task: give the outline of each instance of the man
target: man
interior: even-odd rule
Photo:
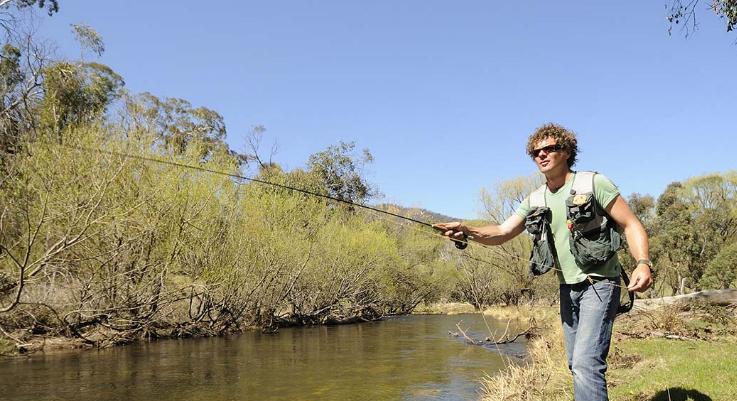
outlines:
[[[473,227],[457,222],[436,224],[445,234],[455,240],[471,239],[485,245],[499,245],[518,235],[527,227],[533,237],[533,253],[529,267],[534,274],[541,274],[549,270],[556,270],[560,283],[560,312],[569,366],[573,376],[575,401],[608,400],[605,375],[613,323],[620,301],[619,277],[622,270],[615,252],[620,246],[620,232],[624,233],[631,253],[637,263],[627,290],[641,292],[647,290],[652,284],[651,264],[648,254],[648,237],[642,225],[612,182],[601,174],[572,171],[578,152],[576,135],[558,124],[546,124],[536,130],[528,139],[527,151],[546,180],[545,184],[525,199],[513,215],[499,225]]]

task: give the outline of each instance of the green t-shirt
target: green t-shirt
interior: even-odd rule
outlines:
[[[558,276],[561,283],[574,284],[584,281],[587,276],[576,262],[569,245],[570,232],[567,227],[566,208],[565,201],[570,195],[573,179],[569,179],[564,185],[555,192],[545,191],[546,204],[551,209],[552,215],[551,229],[553,233],[557,259]],[[619,190],[608,178],[601,174],[595,174],[594,179],[594,197],[603,210],[619,195]],[[620,273],[620,265],[616,255],[602,265],[587,270],[587,274],[608,277],[618,277]],[[528,196],[519,206],[515,213],[524,219],[531,211]]]

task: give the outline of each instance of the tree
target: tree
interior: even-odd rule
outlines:
[[[223,117],[218,113],[205,107],[193,107],[189,101],[178,98],[168,98],[160,99],[147,91],[139,95],[126,97],[125,103],[129,119],[133,129],[156,132],[159,140],[164,147],[176,154],[183,154],[193,143],[199,146],[198,152],[203,160],[210,156],[215,149],[229,149],[225,141],[226,129]]]
[[[15,5],[19,9],[29,7],[36,5],[41,9],[46,8],[49,15],[51,15],[59,11],[59,5],[58,0],[0,0],[0,9],[4,8],[8,9],[11,5]]]
[[[50,16],[59,11],[59,5],[57,0],[0,0],[0,25],[3,29],[5,34],[13,34],[16,30],[19,22],[18,11],[19,10],[37,5],[41,9],[46,8],[48,15]],[[10,11],[13,6],[15,7],[15,11]]]
[[[85,62],[81,60],[77,62],[61,61],[50,64],[41,70],[42,77],[43,99],[39,107],[40,125],[54,135],[57,141],[62,142],[62,131],[72,125],[79,125],[92,121],[101,117],[111,104],[121,96],[124,83],[122,77],[106,65],[95,62]],[[79,25],[72,25],[73,30],[83,49],[89,48],[100,56],[104,50],[104,44],[101,37],[91,27]]]
[[[25,76],[21,66],[21,53],[18,48],[8,43],[3,46],[0,56],[0,96],[2,99],[0,106],[0,131],[2,134],[0,141],[0,154],[15,153],[23,118],[18,113],[24,100],[28,98],[28,88],[19,88],[24,80]]]
[[[276,141],[273,142],[267,159],[265,155],[261,153],[261,145],[266,128],[261,125],[256,125],[251,129],[246,138],[246,143],[248,148],[247,153],[243,153],[236,155],[240,160],[247,165],[254,161],[259,170],[259,172],[276,166],[273,161],[273,157],[276,153],[278,147]]]
[[[653,233],[653,226],[656,216],[655,201],[653,197],[649,195],[641,195],[637,193],[634,193],[629,196],[628,203],[633,212],[642,223],[649,236],[652,237]],[[636,263],[630,252],[623,248],[617,255],[622,266],[626,267],[635,265]],[[625,242],[625,247],[626,249],[626,239],[623,235]]]
[[[688,279],[688,285],[694,288],[699,288],[699,282],[711,260],[715,258],[724,246],[734,241],[737,236],[737,174],[733,173],[715,174],[692,178],[683,183],[672,183],[658,199],[656,223],[654,225],[653,253],[657,261],[658,270],[666,273],[665,281],[669,283],[675,292],[683,286],[683,279]]]
[[[24,137],[34,137],[38,123],[38,106],[43,97],[43,71],[50,63],[48,45],[35,37],[35,31],[29,20],[17,17],[4,11],[0,11],[0,24],[4,29],[4,37],[5,41],[0,52],[0,167],[4,174],[8,174],[7,166],[9,159],[19,151]]]
[[[362,168],[373,161],[373,155],[365,148],[360,156],[354,154],[355,142],[341,142],[337,145],[329,146],[326,150],[316,153],[310,156],[307,163],[308,170],[319,178],[327,195],[346,201],[357,203],[362,203],[378,194],[362,176]]]
[[[77,125],[89,122],[103,115],[111,103],[119,98],[124,84],[123,78],[106,65],[94,62],[84,63],[57,62],[45,68],[43,85],[44,97],[41,107],[41,124],[57,136],[58,141],[62,141],[62,130],[71,125]]]
[[[85,50],[91,51],[99,57],[105,52],[105,46],[101,36],[92,28],[83,24],[72,24],[71,26],[76,39],[81,47],[82,57]]]
[[[681,193],[683,189],[683,184],[679,182],[670,183],[658,199],[656,208],[657,218],[655,225],[655,235],[651,242],[652,255],[657,267],[658,276],[660,280],[670,286],[674,296],[682,285],[682,280],[689,275],[689,269],[697,253],[694,243],[696,234],[693,229],[692,217],[687,206],[681,197]]]
[[[734,286],[737,279],[737,241],[722,248],[715,258],[707,265],[702,282],[703,288],[709,288],[726,289]]]
[[[651,234],[653,221],[656,215],[656,211],[655,206],[656,206],[655,199],[649,195],[642,195],[638,193],[632,193],[628,199],[628,203],[633,212],[642,223],[648,233]]]
[[[699,4],[701,0],[689,0],[685,2],[682,0],[672,0],[668,13],[667,18],[670,24],[668,31],[670,33],[674,25],[679,25],[686,36],[698,28],[696,17],[696,8]],[[726,30],[729,32],[737,27],[737,0],[710,0],[709,8],[718,16],[722,19],[726,20]]]

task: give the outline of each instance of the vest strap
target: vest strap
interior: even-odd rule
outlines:
[[[575,194],[585,194],[594,192],[594,177],[597,173],[596,172],[583,171],[579,172],[576,172],[574,176],[572,186],[572,190],[575,191]]]
[[[545,193],[547,189],[547,184],[544,184],[538,188],[530,194],[529,199],[529,205],[531,209],[539,207],[547,207],[545,196]]]

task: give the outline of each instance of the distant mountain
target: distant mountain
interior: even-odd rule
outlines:
[[[390,203],[383,203],[372,206],[375,208],[406,217],[433,224],[434,223],[457,221],[461,221],[462,219],[448,216],[420,208],[409,208]]]

